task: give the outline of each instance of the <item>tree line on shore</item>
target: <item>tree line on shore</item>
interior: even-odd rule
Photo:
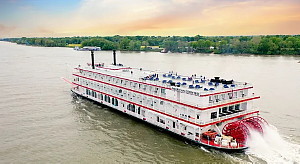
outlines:
[[[99,36],[89,37],[72,37],[50,38],[52,37],[44,38],[29,38],[25,37],[19,38],[7,38],[2,40],[12,42],[19,44],[50,47],[67,47],[72,44],[76,44],[82,46],[92,46],[101,47],[102,50],[113,50],[113,49],[125,51],[149,51],[180,52],[212,53],[221,54],[229,53],[234,54],[251,54],[280,55],[300,55],[300,35],[278,35],[256,36],[202,36],[198,35],[190,37],[191,36],[122,36],[117,35],[113,36],[107,36],[103,37]]]

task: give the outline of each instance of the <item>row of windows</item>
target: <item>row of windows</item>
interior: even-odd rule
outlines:
[[[217,112],[212,112],[211,115],[211,119],[214,119],[218,117],[218,113],[219,113],[219,117],[223,117],[224,116],[229,115],[243,111],[240,107],[240,104],[237,104],[235,105],[228,106],[220,108],[219,107],[219,111]]]
[[[114,84],[120,85],[128,88],[142,90],[147,91],[151,93],[153,93],[152,92],[156,94],[161,93],[163,96],[165,93],[165,89],[163,88],[152,86],[146,84],[136,83],[138,82],[133,82],[129,80],[125,80],[117,78],[104,75],[101,75],[94,73],[84,71],[83,74],[85,76],[89,76],[89,77],[93,76],[96,79],[107,82]]]
[[[133,104],[128,104],[127,106],[127,110],[128,110],[135,113],[136,111],[139,115],[141,111],[141,109],[138,105],[137,107]]]
[[[113,87],[108,86],[94,82],[92,82],[88,80],[83,80],[83,83],[87,86],[97,89],[98,89],[105,92],[111,93],[118,96],[129,96],[127,97],[131,100],[133,100],[138,99],[135,101],[139,101],[139,103],[142,103],[142,100],[149,102],[151,107],[153,107],[153,103],[157,103],[159,102],[151,99],[153,98],[146,98],[146,96],[143,96],[143,99],[142,96],[140,94],[136,94],[136,93],[120,89]],[[161,101],[160,104],[163,105],[163,101]]]
[[[111,96],[105,95],[103,97],[103,94],[99,93],[98,96],[96,95],[98,94],[94,91],[87,89],[86,90],[86,94],[91,96],[95,98],[97,98],[97,97],[101,100],[104,100],[105,102],[112,103],[112,105],[117,106],[118,106],[118,99],[114,98],[109,97]]]
[[[140,104],[143,104],[144,101],[144,105],[148,107],[152,107],[159,108],[158,105],[158,104],[163,105],[164,103],[164,101],[160,101],[156,99],[150,98],[147,96],[142,96],[141,94],[137,94],[133,92],[120,89],[116,88],[117,87],[112,87],[100,84],[100,85],[95,82],[92,82],[88,80],[84,80],[87,86],[89,83],[90,87],[98,86],[94,88],[96,89],[100,89],[98,90],[103,91],[117,96],[126,97],[124,98],[135,102],[136,102]]]
[[[97,93],[94,91],[93,91],[86,89],[86,94],[91,96],[95,98],[97,98]]]
[[[236,99],[234,98],[245,97],[246,95],[246,91],[244,90],[240,90],[242,91],[237,91],[228,93],[218,94],[217,95],[209,96],[209,103],[213,103],[222,101],[230,99]]]

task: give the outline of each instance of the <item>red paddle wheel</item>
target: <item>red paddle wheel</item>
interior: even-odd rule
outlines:
[[[245,143],[246,140],[249,134],[249,129],[253,129],[259,131],[257,132],[263,133],[263,125],[268,123],[262,118],[257,116],[253,116],[255,117],[250,117],[245,119],[233,122],[227,124],[223,127],[222,134],[229,136],[231,136],[236,139],[237,142],[241,143]]]

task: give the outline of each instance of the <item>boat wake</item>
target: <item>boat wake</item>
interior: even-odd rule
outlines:
[[[268,163],[300,163],[300,145],[294,144],[281,137],[278,132],[275,126],[270,125],[264,127],[264,134],[262,134],[256,131],[252,130],[250,130],[250,136],[247,142],[249,148],[246,153],[248,154],[252,162],[256,163],[260,163],[260,159]]]

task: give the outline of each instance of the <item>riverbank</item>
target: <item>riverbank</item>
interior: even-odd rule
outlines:
[[[81,47],[90,46],[101,47],[102,50],[113,50],[113,49],[125,51],[136,51],[165,52],[176,52],[180,53],[184,52],[188,53],[192,52],[197,53],[231,54],[245,54],[268,55],[300,55],[300,35],[284,35],[252,36],[200,36],[198,35],[193,37],[185,36],[166,36],[168,37],[160,36],[121,36],[117,35],[113,36],[102,37],[98,36],[94,37],[73,37],[51,38],[28,38],[24,37],[20,38],[7,38],[1,40],[20,44],[47,47],[74,47],[74,45],[80,45]]]

